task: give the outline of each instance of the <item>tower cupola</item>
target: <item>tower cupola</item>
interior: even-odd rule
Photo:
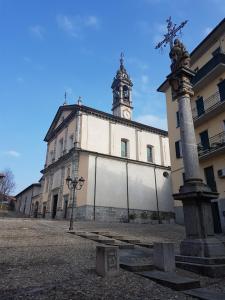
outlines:
[[[115,76],[111,87],[113,91],[113,102],[112,107],[113,115],[128,119],[131,119],[133,107],[132,106],[132,96],[131,98],[133,84],[124,66],[124,57],[123,53],[121,53],[120,62],[120,67]]]

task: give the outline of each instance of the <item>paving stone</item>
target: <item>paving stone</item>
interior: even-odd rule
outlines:
[[[127,262],[122,260],[122,263],[120,260],[120,267],[126,270],[133,272],[150,271],[154,270],[154,265],[152,264],[147,263],[143,263]]]
[[[151,271],[145,271],[144,272],[140,272],[136,273],[138,274],[145,277],[150,279],[164,286],[171,288],[175,290],[180,291],[197,288],[201,287],[200,286],[200,281],[198,280],[185,277],[179,275],[174,272]]]
[[[225,295],[224,293],[216,292],[206,288],[200,288],[196,289],[192,289],[187,291],[184,291],[185,294],[189,296],[195,297],[199,299],[208,300],[225,300]]]

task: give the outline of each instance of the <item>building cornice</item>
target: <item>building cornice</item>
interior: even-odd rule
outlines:
[[[75,104],[76,105],[68,105],[61,106],[58,110],[56,115],[45,137],[44,141],[48,142],[61,130],[62,130],[75,115],[77,111],[79,111],[84,112],[88,114],[97,116],[104,119],[111,120],[118,123],[128,126],[133,127],[150,132],[161,135],[166,137],[168,136],[168,132],[164,130],[150,126],[134,121],[123,118],[101,111],[83,105],[79,105]],[[66,110],[72,109],[72,111],[57,128],[54,129],[53,123],[55,123],[56,124],[61,112],[66,109],[68,109]]]
[[[89,154],[100,157],[110,158],[118,161],[122,161],[127,162],[144,165],[146,166],[159,168],[171,171],[171,167],[169,166],[165,166],[148,162],[141,161],[128,158],[125,158],[117,156],[111,155],[93,151],[83,149],[79,148],[75,149],[76,148],[72,148],[69,152],[61,157],[56,161],[45,168],[46,169],[41,170],[41,173],[44,174],[53,169],[57,167],[63,162],[65,162],[69,158],[77,151],[80,153],[84,153]]]

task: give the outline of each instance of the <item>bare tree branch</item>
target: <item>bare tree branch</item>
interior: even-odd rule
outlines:
[[[5,169],[2,173],[4,174],[4,178],[0,179],[0,194],[5,195],[9,195],[14,191],[15,185],[14,176],[11,170],[9,169]]]

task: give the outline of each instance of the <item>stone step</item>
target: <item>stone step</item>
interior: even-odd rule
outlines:
[[[104,234],[104,236],[115,239],[119,240],[124,239],[124,236],[112,234]]]
[[[107,232],[103,231],[105,232],[99,231],[91,231],[91,233],[94,233],[100,235],[106,236],[110,234],[110,232]]]
[[[177,274],[174,272],[151,271],[145,271],[143,272],[137,272],[137,274],[150,279],[162,285],[178,291],[181,291],[191,289],[199,288],[200,286],[200,281],[195,279],[190,278],[181,276]]]
[[[225,275],[225,264],[216,265],[206,264],[200,264],[189,262],[184,262],[176,261],[176,267],[180,268],[203,275],[204,276],[206,276],[214,278],[224,277]]]
[[[91,238],[91,240],[102,244],[111,245],[115,245],[115,240],[106,239],[102,238]]]
[[[134,244],[124,243],[117,243],[117,240],[114,245],[119,247],[119,249],[134,249],[135,247],[135,245]]]
[[[84,232],[86,233],[78,233],[77,235],[81,237],[89,239],[93,239],[97,237],[97,235],[95,234],[88,233]]]
[[[70,230],[68,231],[66,232],[70,234],[75,234],[75,231]]]
[[[140,243],[140,240],[136,239],[126,238],[120,238],[119,240],[127,243],[136,244]]]
[[[188,262],[200,264],[218,265],[225,264],[225,256],[223,257],[198,257],[190,256],[176,255],[175,258],[177,262]]]
[[[141,243],[136,243],[136,245],[141,247],[150,248],[152,249],[154,246],[153,244],[140,242]]]
[[[195,297],[199,299],[206,300],[225,300],[225,294],[220,292],[216,292],[206,288],[199,288],[197,289],[193,289],[186,291],[184,291],[184,295],[185,294],[189,296]]]
[[[153,264],[144,263],[140,263],[134,262],[136,263],[122,261],[121,263],[120,261],[120,267],[128,271],[135,272],[147,271],[151,271],[155,269],[154,268]]]

